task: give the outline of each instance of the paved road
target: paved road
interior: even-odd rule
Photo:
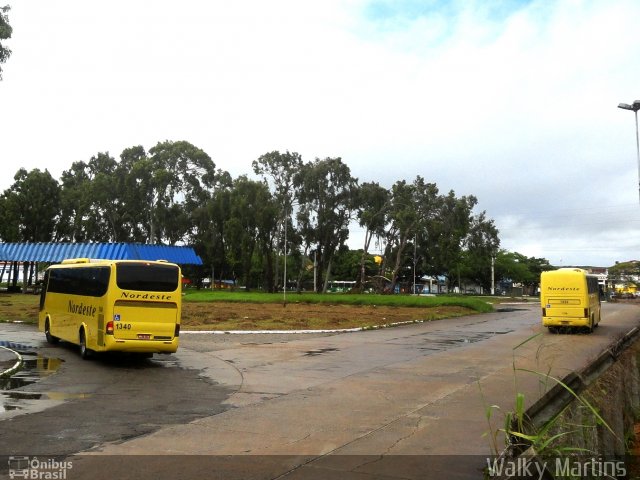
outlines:
[[[562,376],[583,366],[616,339],[640,323],[640,311],[635,306],[606,304],[603,324],[593,335],[540,335],[514,351],[513,347],[541,332],[538,307],[503,307],[506,311],[383,330],[334,335],[230,335],[184,334],[177,355],[136,362],[116,357],[83,362],[72,347],[47,347],[32,327],[0,324],[0,335],[36,352],[36,362],[51,364],[56,372],[4,396],[5,411],[0,410],[0,455],[63,456],[74,454],[74,478],[124,478],[216,478],[263,478],[431,478],[482,478],[479,468],[493,447],[484,435],[488,429],[484,413],[486,404],[500,404],[505,411],[513,407],[514,387],[513,364]],[[537,379],[524,375],[517,377],[518,388],[531,403],[542,393]]]

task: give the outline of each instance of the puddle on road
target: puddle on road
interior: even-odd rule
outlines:
[[[10,390],[34,383],[40,379],[49,375],[57,371],[62,364],[62,360],[57,358],[49,358],[41,356],[33,352],[20,352],[23,358],[23,363],[21,369],[11,377],[0,379],[0,390]]]
[[[167,367],[178,368],[180,367],[179,360],[175,356],[171,355],[163,355],[157,354],[159,355],[154,355],[152,359],[150,359],[150,363],[154,365],[159,365],[163,367]]]
[[[0,414],[3,412],[22,409],[25,405],[34,400],[39,400],[44,398],[53,399],[58,399],[66,394],[54,392],[47,393],[22,391],[17,389],[34,383],[56,372],[61,366],[63,361],[58,358],[50,358],[42,356],[33,351],[31,347],[22,345],[12,344],[11,347],[20,353],[23,359],[23,362],[20,370],[12,376],[7,378],[0,378]]]
[[[514,331],[511,329],[487,332],[471,332],[462,331],[440,332],[430,332],[424,342],[425,345],[421,346],[420,350],[425,351],[438,352],[464,345],[479,342],[490,338],[496,335],[500,335],[509,333]]]
[[[322,348],[320,349],[312,350],[305,352],[304,356],[316,356],[331,352],[339,351],[339,349],[335,348]]]

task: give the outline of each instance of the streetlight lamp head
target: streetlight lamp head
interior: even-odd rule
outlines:
[[[640,100],[635,100],[632,105],[631,105],[624,103],[619,103],[618,108],[629,110],[636,112],[640,109]]]

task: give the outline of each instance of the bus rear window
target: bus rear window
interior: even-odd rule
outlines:
[[[179,285],[179,269],[173,265],[162,265],[141,262],[137,263],[122,263],[117,265],[116,270],[116,279],[119,289],[128,290],[166,292],[175,291]]]

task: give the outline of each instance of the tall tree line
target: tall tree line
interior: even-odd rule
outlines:
[[[470,196],[457,197],[454,192],[440,193],[436,185],[419,176],[412,181],[398,180],[388,189],[373,181],[360,184],[340,157],[304,161],[297,152],[267,152],[252,163],[254,179],[244,175],[234,179],[218,168],[206,152],[186,141],[164,141],[147,151],[141,146],[126,148],[117,159],[104,151],[87,160],[74,162],[56,181],[48,171],[18,169],[12,185],[0,197],[0,240],[7,242],[129,242],[192,245],[206,264],[194,276],[233,280],[241,286],[274,291],[284,287],[284,266],[287,270],[287,288],[301,289],[312,281],[318,291],[327,290],[331,278],[358,280],[358,288],[395,289],[396,285],[423,275],[446,276],[451,286],[459,283],[461,274],[487,284],[491,260],[499,250],[498,230],[484,212],[475,215],[476,197]],[[362,249],[350,255],[346,243],[355,223],[365,232]],[[376,263],[372,254],[373,247],[382,260]]]

